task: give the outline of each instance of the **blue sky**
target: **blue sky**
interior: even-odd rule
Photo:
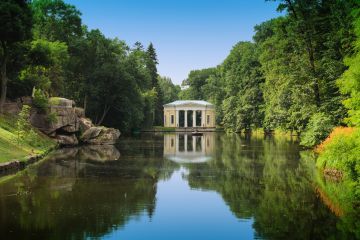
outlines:
[[[281,15],[276,11],[277,3],[263,0],[92,0],[88,1],[82,0],[65,0],[65,2],[75,5],[82,13],[83,22],[91,29],[100,29],[106,37],[123,39],[131,46],[138,40],[146,47],[151,41],[156,48],[159,62],[158,69],[160,75],[170,77],[174,83],[179,84],[185,79],[191,70],[216,66],[224,60],[233,46],[239,41],[248,41],[252,40],[254,26],[264,21]]]

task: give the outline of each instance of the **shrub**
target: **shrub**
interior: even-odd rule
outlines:
[[[40,111],[44,113],[46,113],[47,110],[49,105],[48,100],[48,98],[46,94],[41,89],[37,89],[35,88],[34,87],[32,96],[33,98],[33,105]]]
[[[20,144],[21,142],[25,140],[27,132],[31,127],[29,122],[30,110],[31,109],[30,106],[26,105],[25,104],[22,108],[22,110],[20,111],[18,119],[16,123],[16,131],[15,131],[17,139],[17,143]]]
[[[319,156],[317,160],[317,166],[321,168],[332,168],[340,170],[348,177],[353,180],[358,182],[359,185],[360,183],[360,130],[359,128],[336,128],[324,142],[317,148],[317,152],[319,152]]]
[[[16,128],[15,132],[16,136],[16,140],[18,145],[22,144],[26,144],[32,147],[39,147],[46,146],[46,140],[41,139],[41,138],[37,132],[33,129],[29,121],[30,113],[30,106],[26,105],[24,105],[20,113],[16,122]]]
[[[307,147],[312,147],[317,145],[321,143],[330,133],[334,126],[330,117],[329,117],[324,113],[315,113],[311,118],[305,130],[301,135],[301,140],[300,144]]]
[[[49,98],[49,101],[48,101],[50,105],[55,106],[59,105],[60,103],[61,98],[57,97],[53,97]]]
[[[56,123],[57,121],[57,115],[54,113],[48,113],[46,119],[47,122],[51,124]]]

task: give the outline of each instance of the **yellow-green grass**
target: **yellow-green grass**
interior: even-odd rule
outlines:
[[[39,135],[33,140],[37,143],[32,142],[31,144],[24,142],[18,142],[16,134],[16,118],[2,115],[0,118],[0,163],[9,161],[16,160],[24,161],[27,156],[43,153],[49,149],[55,146],[55,143],[50,139],[44,135],[40,133],[36,134]]]
[[[168,127],[158,126],[154,126],[153,129],[157,131],[175,131],[175,128],[173,127]]]

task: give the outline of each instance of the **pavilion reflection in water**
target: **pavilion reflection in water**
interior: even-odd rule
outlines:
[[[175,162],[180,163],[200,163],[205,162],[211,160],[214,153],[215,147],[215,137],[214,133],[205,133],[201,136],[196,136],[189,134],[175,133],[177,134],[164,134],[164,156],[168,159]]]

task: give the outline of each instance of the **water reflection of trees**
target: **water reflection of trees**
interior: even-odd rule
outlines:
[[[158,179],[170,177],[175,166],[163,160],[158,154],[156,148],[160,148],[159,152],[162,156],[162,147],[157,146],[161,142],[150,140],[138,145],[125,140],[119,150],[132,146],[131,153],[127,152],[118,159],[107,161],[101,157],[114,153],[118,156],[114,149],[107,149],[107,153],[103,152],[97,152],[93,149],[66,149],[54,154],[50,159],[28,169],[18,176],[0,186],[0,227],[3,239],[83,239],[87,237],[100,237],[117,228],[121,228],[131,218],[135,218],[144,214],[151,217],[155,209],[156,201],[155,197]]]
[[[333,214],[326,205],[321,202],[314,188],[314,162],[308,159],[301,158],[296,144],[290,139],[281,138],[277,139],[272,138],[264,139],[254,137],[250,139],[242,138],[237,135],[223,135],[217,138],[216,146],[221,146],[217,151],[216,160],[199,165],[188,165],[189,171],[187,178],[191,187],[207,190],[214,190],[220,193],[232,212],[239,218],[254,218],[253,226],[259,237],[269,239],[321,239],[333,237],[338,238],[354,238],[350,229],[336,229],[336,225],[342,221]]]

